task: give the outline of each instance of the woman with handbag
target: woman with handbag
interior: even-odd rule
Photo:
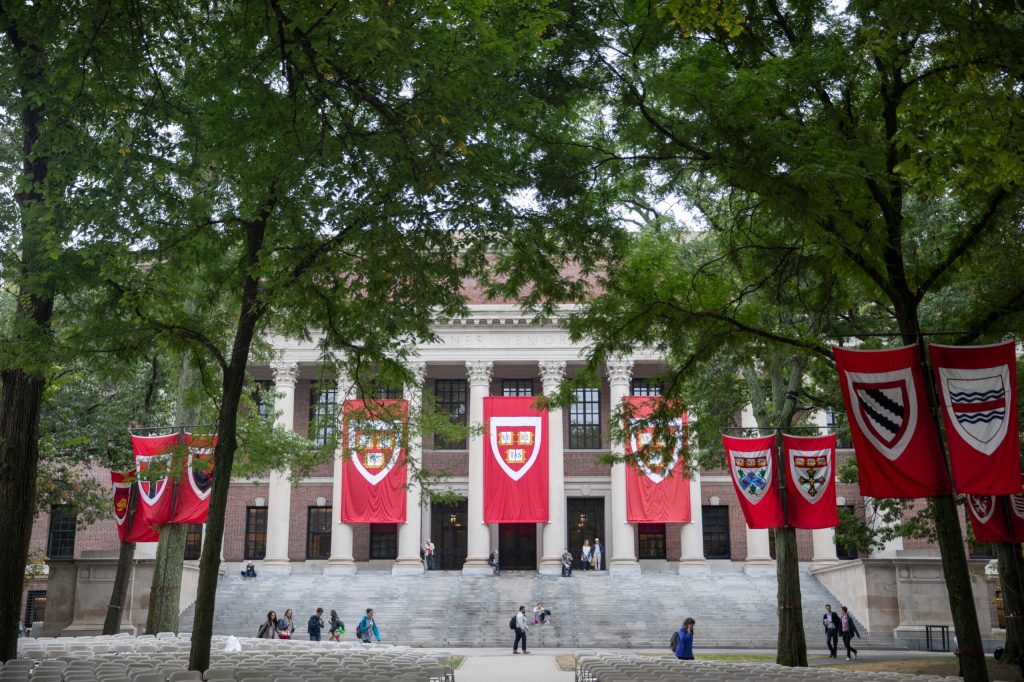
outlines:
[[[295,629],[294,622],[294,615],[293,610],[289,608],[285,611],[283,616],[278,619],[278,639],[291,639]]]
[[[592,549],[588,539],[584,539],[580,557],[581,559],[581,568],[585,571],[591,569]]]

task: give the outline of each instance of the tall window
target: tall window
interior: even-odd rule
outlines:
[[[570,407],[569,422],[569,449],[597,449],[602,447],[601,438],[600,394],[599,389],[593,388],[578,388],[573,390],[573,401]]]
[[[45,620],[45,613],[47,598],[47,590],[28,590],[26,605],[24,616],[24,624],[26,628],[31,627],[34,622],[40,622]]]
[[[77,518],[75,513],[69,505],[52,505],[51,510],[49,528],[47,555],[50,560],[73,560]]]
[[[649,397],[653,397],[662,395],[663,389],[663,383],[660,379],[640,378],[633,378],[631,384],[631,394],[634,396]]]
[[[273,419],[275,413],[274,409],[275,405],[275,382],[272,380],[255,380],[253,383],[253,396],[257,409],[258,416],[263,419]]]
[[[666,528],[664,523],[646,524],[640,523],[638,527],[639,550],[638,555],[638,559],[666,559]]]
[[[203,528],[203,524],[188,524],[186,531],[184,560],[200,560],[201,551]]]
[[[330,558],[332,507],[308,507],[307,525],[306,558],[311,560],[326,559]]]
[[[317,445],[326,445],[334,435],[337,418],[337,395],[338,391],[336,383],[325,381],[316,381],[311,385],[309,420],[309,437]]]
[[[533,383],[532,379],[502,379],[502,396],[507,397],[526,397],[533,396]]]
[[[435,392],[438,408],[441,413],[447,414],[453,423],[465,426],[467,418],[467,382],[462,379],[453,380],[437,379],[435,383]],[[439,434],[435,434],[435,449],[466,449],[466,438],[457,439],[445,438]]]
[[[729,509],[727,505],[702,506],[704,554],[707,559],[731,559],[729,519]]]
[[[856,546],[850,546],[839,544],[836,545],[837,554],[837,558],[841,560],[850,560],[858,558],[858,551]],[[844,507],[850,514],[854,514],[856,508],[852,505],[845,505]]]
[[[265,558],[266,552],[267,516],[268,512],[267,507],[247,507],[246,514],[245,539],[244,560],[260,560]]]
[[[393,560],[397,558],[397,524],[371,524],[370,531],[370,559]]]

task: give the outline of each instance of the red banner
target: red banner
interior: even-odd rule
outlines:
[[[113,493],[114,515],[120,542],[154,542],[159,540],[159,532],[155,529],[138,522],[129,515],[132,484],[132,475],[120,472],[110,471]],[[139,512],[136,508],[136,517]]]
[[[484,495],[484,523],[545,523],[549,522],[548,489],[548,437],[547,412],[534,409],[532,397],[484,397],[484,451],[483,455]]]
[[[919,351],[915,345],[891,350],[861,351],[833,348],[856,454],[861,493],[865,496],[884,498],[918,498],[949,494],[951,490],[936,431],[929,415]]]
[[[349,400],[344,403],[342,499],[341,521],[347,523],[406,523],[407,471],[403,441],[408,412],[406,400],[377,400],[371,401]]]
[[[633,424],[627,424],[626,455],[635,459],[635,463],[629,463],[626,467],[626,490],[627,522],[632,523],[689,523],[691,519],[690,496],[690,481],[685,456],[687,415],[684,414],[669,427],[673,438],[672,459],[666,463],[665,450],[657,443],[654,426],[645,426],[641,421],[649,416],[659,398],[639,397],[625,397],[622,402],[632,405],[630,420]]]
[[[783,435],[783,460],[786,464],[786,518],[788,526],[803,529],[835,528],[838,524],[838,516],[835,480],[836,476],[836,435],[807,437]]]
[[[1012,495],[997,496],[991,495],[977,496],[967,495],[965,503],[975,539],[980,542],[1003,543],[1024,543],[1024,496],[1019,485],[1018,493]],[[1005,506],[1008,501],[1009,509]]]
[[[213,476],[213,451],[216,444],[216,435],[200,435],[185,433],[185,442],[187,450],[181,481],[177,484],[177,488],[171,522],[186,524],[206,523],[209,509],[209,500],[212,492]]]
[[[955,491],[978,495],[1011,495],[1018,492],[1017,479],[1020,472],[1018,426],[1016,399],[1016,360],[1014,342],[1008,342],[989,346],[959,347],[931,344],[930,351],[937,390],[943,406],[943,414]]]
[[[729,470],[748,527],[755,529],[782,527],[784,520],[783,511],[775,460],[775,437],[743,438],[722,436]]]
[[[139,493],[133,527],[140,525],[146,528],[154,528],[171,521],[173,490],[173,481],[166,475],[171,457],[171,452],[179,443],[178,433],[161,436],[132,436],[138,482],[137,487]],[[163,470],[164,474],[148,481],[146,471],[155,467],[158,471]]]

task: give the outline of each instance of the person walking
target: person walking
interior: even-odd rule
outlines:
[[[262,623],[258,630],[257,638],[264,639],[278,639],[278,618],[275,611],[270,611],[267,615],[267,619]]]
[[[498,576],[500,575],[500,566],[499,551],[496,549],[494,549],[489,556],[488,560],[488,564],[493,567],[493,575]]]
[[[380,633],[374,617],[374,610],[368,607],[365,614],[361,619],[357,627],[357,638],[365,643],[370,643],[373,636],[379,644],[381,640]]]
[[[859,632],[853,619],[849,614],[846,606],[842,606],[840,620],[841,633],[844,645],[847,653],[846,660],[851,660],[851,651],[853,658],[857,658],[857,649],[851,646],[851,641],[854,636],[860,638]]]
[[[567,548],[565,548],[561,556],[562,571],[561,572],[562,577],[571,577],[573,557]]]
[[[321,641],[322,631],[324,625],[323,616],[324,610],[318,607],[314,615],[310,616],[307,623],[307,630],[310,641]]]
[[[336,610],[332,609],[330,612],[330,617],[328,622],[329,628],[329,639],[332,641],[339,642],[341,641],[341,637],[345,632],[345,627],[344,623],[337,614]]]
[[[435,570],[435,545],[429,537],[424,547],[426,567],[427,570]]]
[[[528,626],[526,614],[525,605],[521,605],[515,616],[515,638],[513,648],[513,654],[518,654],[519,643],[522,642],[522,654],[528,654],[527,647],[527,636]]]
[[[294,614],[291,608],[285,610],[284,616],[278,619],[278,639],[291,639],[295,629],[294,620]]]
[[[592,551],[593,551],[588,539],[584,539],[580,557],[582,570],[586,571],[591,569]]]
[[[593,570],[602,570],[602,561],[604,553],[604,547],[599,538],[595,537],[593,545],[593,551],[592,566]]]
[[[836,658],[837,654],[839,629],[841,626],[839,615],[832,611],[830,604],[826,604],[822,622],[825,631],[826,641],[830,654],[829,658]]]
[[[683,622],[674,639],[676,643],[674,652],[678,660],[693,660],[693,640],[695,621],[693,618],[686,618]]]

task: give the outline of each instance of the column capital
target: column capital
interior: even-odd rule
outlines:
[[[540,361],[538,364],[542,381],[542,390],[545,395],[549,395],[557,391],[558,387],[565,375],[566,362],[562,361]]]
[[[270,365],[273,373],[276,388],[294,388],[297,382],[298,366],[296,362],[289,362],[282,359],[274,360]]]
[[[471,386],[489,386],[493,367],[493,361],[468,361],[465,363]]]
[[[621,357],[616,357],[606,361],[606,368],[608,379],[610,385],[621,385],[629,383],[632,377],[633,359]]]

